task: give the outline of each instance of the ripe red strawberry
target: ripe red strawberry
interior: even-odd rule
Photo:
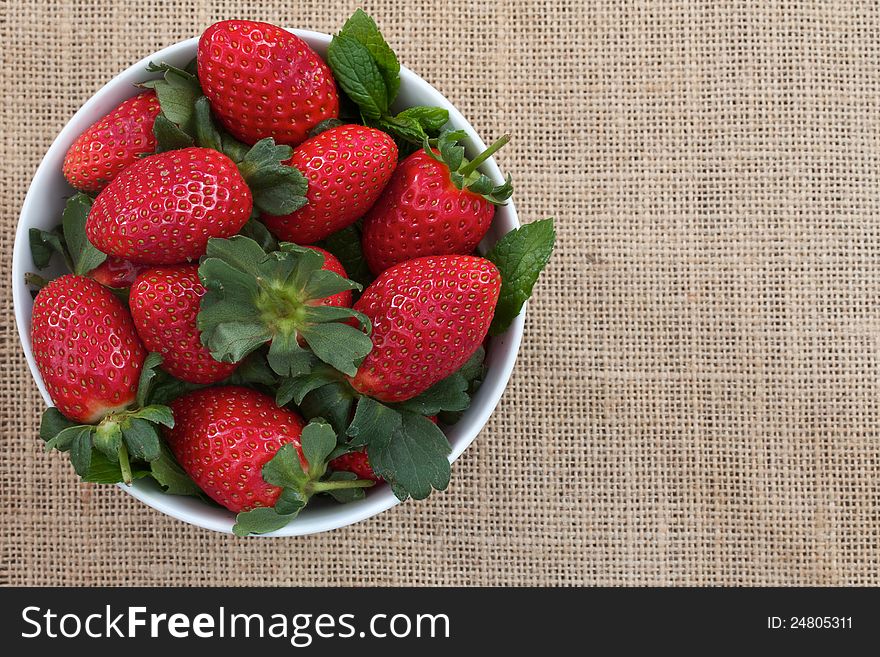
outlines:
[[[324,120],[337,117],[339,112],[339,101],[335,82],[327,65],[303,40],[287,31],[267,23],[243,20],[231,20],[214,23],[200,37],[197,56],[197,73],[203,89],[217,118],[234,137],[251,145],[264,137],[273,137],[277,143],[295,146],[307,139],[309,130]]]
[[[207,349],[202,345],[196,323],[201,298],[206,291],[198,277],[198,264],[179,265],[148,269],[140,274],[132,286],[129,299],[133,321],[139,335],[148,350],[163,355],[162,369],[177,378],[190,383],[203,384],[215,383],[229,377],[238,365],[215,361]]]
[[[501,277],[497,268],[488,260],[472,256],[447,256],[424,257],[398,264],[382,273],[365,291],[353,307],[371,319],[373,348],[366,357],[351,383],[357,391],[382,401],[395,402],[411,399],[459,369],[479,347],[488,331],[500,291]]]
[[[358,479],[365,479],[380,482],[384,480],[375,473],[370,464],[368,456],[365,449],[360,449],[342,455],[330,461],[329,464],[330,468],[337,471],[345,471],[354,473]]]
[[[126,288],[130,287],[139,274],[150,266],[140,264],[121,258],[114,256],[108,256],[99,266],[93,269],[86,274],[89,277],[106,286],[116,288]]]
[[[497,187],[475,168],[507,142],[506,136],[469,163],[463,157],[463,150],[455,141],[462,133],[448,133],[440,138],[440,150],[419,150],[400,163],[387,187],[365,218],[363,226],[362,245],[365,258],[372,272],[377,274],[398,263],[418,257],[432,255],[471,254],[488,230],[495,214],[495,205],[505,202],[512,192],[510,181]]]
[[[104,188],[118,173],[138,160],[142,155],[153,152],[157,146],[153,131],[153,123],[161,108],[154,91],[147,91],[124,101],[120,105],[89,128],[75,140],[66,154],[63,165],[63,175],[73,187],[83,192],[97,192]]]
[[[135,401],[138,382],[146,353],[137,335],[128,311],[114,294],[92,279],[74,275],[66,275],[52,281],[39,292],[34,303],[31,335],[35,360],[51,397],[59,411],[72,420],[84,423],[97,422],[110,412],[124,409]]]
[[[295,150],[289,164],[301,171],[308,181],[307,204],[291,214],[279,217],[264,215],[262,219],[270,230],[281,239],[303,245],[316,242],[348,226],[366,213],[379,197],[391,177],[397,162],[398,149],[392,138],[384,132],[372,128],[351,124],[329,129],[306,141]]]
[[[88,216],[86,230],[89,240],[102,252],[146,264],[175,264],[204,255],[209,237],[226,237],[236,234],[248,220],[252,209],[252,194],[236,166],[228,157],[212,149],[192,147],[158,154],[141,159],[118,175],[97,197]]]
[[[336,256],[322,248],[314,246],[308,247],[320,253],[324,256],[324,263],[322,269],[333,272],[347,279],[348,275],[344,267]],[[341,307],[351,307],[352,301],[352,290],[346,290],[337,294],[322,299],[318,301],[312,301],[309,305],[319,305]]]
[[[175,422],[174,429],[164,431],[168,444],[181,466],[204,492],[215,501],[233,512],[245,511],[257,507],[273,507],[282,489],[266,483],[262,477],[262,468],[284,444],[292,443],[297,450],[303,469],[308,468],[301,449],[300,438],[304,424],[300,416],[294,412],[277,406],[272,398],[259,392],[239,386],[222,386],[198,390],[177,399],[170,404]]]

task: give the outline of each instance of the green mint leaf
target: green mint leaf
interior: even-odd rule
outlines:
[[[73,437],[70,444],[70,459],[76,473],[81,476],[85,476],[88,472],[91,461],[92,451],[92,434],[95,427],[83,426],[77,428],[77,432]]]
[[[351,409],[354,402],[354,392],[346,382],[339,381],[316,388],[304,396],[300,405],[300,410],[305,419],[323,418],[330,423],[336,433],[341,434],[349,423]]]
[[[343,90],[359,107],[362,115],[368,119],[376,120],[387,114],[390,102],[390,92],[386,84],[385,79],[368,47],[353,38],[341,34],[333,37],[329,47],[327,59],[335,78]]]
[[[348,446],[353,447],[374,443],[379,447],[387,446],[393,436],[402,426],[402,415],[396,410],[368,397],[361,397],[358,402],[354,418],[345,433],[351,438]]]
[[[325,492],[333,498],[337,503],[348,503],[365,498],[365,492],[363,488],[345,488],[341,489],[332,489]],[[357,479],[357,475],[351,472],[343,471],[333,471],[325,481],[353,481]]]
[[[468,380],[458,372],[456,372],[442,380],[418,396],[395,405],[396,408],[413,412],[424,416],[435,415],[442,411],[463,411],[470,405],[470,398],[468,394]]]
[[[65,242],[73,264],[73,274],[84,275],[102,263],[108,257],[91,244],[86,235],[85,227],[89,212],[92,206],[92,199],[85,194],[79,193],[68,199],[62,214],[62,222]]]
[[[195,142],[198,146],[212,149],[223,152],[223,144],[221,135],[214,123],[211,113],[210,104],[206,96],[201,96],[195,101],[194,108],[194,130]]]
[[[157,144],[156,152],[160,153],[189,147],[193,145],[193,141],[192,137],[163,115],[159,113],[154,122],[153,131]]]
[[[417,122],[424,132],[431,136],[439,133],[448,122],[449,118],[448,110],[439,107],[429,106],[414,106],[401,111],[395,118],[399,119],[410,120]]]
[[[489,333],[496,336],[507,330],[513,320],[519,313],[525,301],[530,297],[534,285],[539,275],[546,265],[552,253],[555,241],[555,232],[553,219],[547,219],[525,225],[503,236],[486,257],[498,267],[502,278],[502,287]]]
[[[375,472],[390,483],[395,494],[400,499],[411,497],[416,500],[425,498],[434,490],[444,490],[448,485],[450,477],[450,467],[448,458],[451,448],[446,437],[440,429],[425,417],[406,412],[402,414],[402,425],[393,435],[390,441],[384,445],[370,441],[367,448],[369,460]]]
[[[262,468],[262,477],[267,483],[284,488],[290,488],[301,489],[308,481],[308,475],[303,471],[299,455],[293,443],[285,443],[276,453]]]
[[[51,231],[45,231],[35,228],[29,229],[29,244],[34,265],[41,270],[48,266],[54,253],[62,254],[68,264],[68,268],[72,270],[72,264],[65,245],[61,227],[57,227]]]
[[[157,374],[157,368],[161,365],[163,358],[161,354],[154,352],[150,352],[147,356],[142,367],[138,385],[136,402],[139,407],[146,406],[150,393],[151,387]]]
[[[149,473],[153,478],[163,489],[166,494],[202,497],[203,493],[177,462],[169,448],[163,443],[160,447],[160,456],[149,463],[150,468]]]
[[[138,418],[131,417],[124,420],[121,425],[123,440],[131,457],[147,461],[152,461],[160,457],[160,440],[157,427],[149,421]]]
[[[280,514],[273,508],[258,507],[250,511],[238,513],[236,517],[236,522],[233,528],[233,532],[236,536],[243,537],[253,534],[263,534],[278,530],[286,526],[294,516]]]
[[[330,129],[344,125],[345,125],[345,122],[336,118],[330,118],[322,121],[311,129],[308,134],[310,139]]]
[[[304,327],[300,332],[301,335],[318,358],[342,372],[351,376],[355,376],[358,368],[363,360],[372,348],[372,339],[361,331],[345,324],[328,323],[315,326]]]
[[[350,279],[359,283],[364,287],[368,286],[374,278],[367,264],[362,250],[361,231],[356,223],[331,235],[322,242],[321,246],[338,258]]]
[[[339,35],[351,38],[363,45],[368,51],[381,74],[385,83],[387,103],[389,107],[396,97],[400,86],[400,65],[396,56],[381,34],[374,20],[361,9],[357,9],[353,15],[348,19],[341,30]]]

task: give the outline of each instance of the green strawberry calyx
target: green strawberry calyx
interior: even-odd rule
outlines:
[[[249,147],[218,128],[213,118],[209,101],[204,95],[198,79],[189,69],[194,69],[193,64],[182,69],[163,63],[157,65],[151,63],[146,70],[151,73],[162,73],[162,77],[144,82],[140,86],[156,91],[161,110],[154,123],[154,132],[157,142],[157,153],[194,146],[217,150],[235,162],[252,192],[255,216],[263,213],[279,216],[290,214],[306,204],[307,180],[295,167],[283,164],[292,157],[292,148],[285,145],[277,145],[272,138],[266,138]]]
[[[294,377],[308,372],[321,361],[352,377],[372,347],[370,322],[363,314],[349,308],[320,305],[321,300],[348,290],[359,290],[362,286],[335,273],[322,269],[325,257],[317,251],[290,243],[280,243],[279,250],[268,253],[253,239],[239,235],[228,239],[212,238],[208,243],[206,256],[199,268],[199,275],[207,291],[202,300],[197,322],[202,342],[216,360],[223,362],[238,362],[264,344],[269,344],[267,359],[271,368],[281,376]],[[353,319],[358,327],[343,323]]]
[[[429,156],[448,167],[451,181],[460,190],[465,190],[481,196],[488,201],[496,205],[504,205],[513,193],[512,179],[509,174],[504,183],[497,185],[487,176],[479,171],[479,167],[488,159],[510,141],[510,134],[505,134],[472,160],[465,158],[465,149],[459,142],[467,137],[465,130],[446,130],[435,140],[424,139],[423,144],[424,150]]]
[[[374,485],[374,481],[357,479],[352,473],[328,472],[327,464],[336,452],[337,437],[331,426],[319,418],[315,418],[303,430],[300,438],[303,460],[292,443],[284,444],[262,468],[262,477],[267,483],[282,488],[281,493],[274,507],[260,507],[237,514],[233,532],[239,536],[271,532],[286,526],[307,504],[314,495],[322,493],[330,494],[339,501],[348,501],[364,497],[363,489]]]
[[[184,473],[160,438],[160,424],[172,428],[175,420],[168,406],[148,403],[153,379],[162,360],[161,354],[150,353],[145,360],[141,373],[136,400],[128,409],[111,411],[95,424],[79,424],[65,417],[57,408],[51,407],[43,413],[39,434],[45,442],[46,452],[53,449],[68,453],[75,471],[85,482],[130,484],[136,479],[151,475],[169,494],[199,495],[200,491]]]

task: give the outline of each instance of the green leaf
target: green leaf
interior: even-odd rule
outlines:
[[[150,405],[139,409],[130,413],[130,417],[143,419],[156,424],[161,424],[170,428],[174,427],[174,420],[170,407],[163,405]]]
[[[123,474],[119,463],[108,459],[105,455],[98,451],[93,451],[91,455],[91,461],[87,473],[81,477],[83,481],[92,483],[105,484],[113,484],[123,482]],[[139,479],[149,475],[149,470],[139,467],[132,467],[132,480]]]
[[[301,488],[308,480],[307,474],[303,471],[299,455],[295,446],[291,443],[285,443],[276,453],[262,468],[262,478],[271,485],[282,487]]]
[[[303,452],[309,468],[309,478],[316,479],[322,475],[326,467],[326,460],[337,444],[336,434],[329,423],[313,420],[303,429],[300,440]]]
[[[368,286],[374,279],[363,253],[360,228],[356,223],[331,235],[322,242],[321,246],[338,258],[350,279],[359,283],[364,287]]]
[[[268,364],[266,356],[262,351],[258,351],[249,355],[225,382],[230,384],[249,385],[257,384],[272,387],[276,385],[278,381],[278,377]]]
[[[301,509],[305,507],[308,501],[308,496],[301,491],[294,488],[284,488],[281,493],[275,505],[275,509],[277,513],[291,517],[297,515]]]
[[[354,417],[346,432],[351,439],[349,446],[354,447],[374,443],[379,447],[387,446],[394,434],[401,428],[403,419],[401,413],[369,397],[360,397]]]
[[[206,255],[208,259],[216,259],[221,261],[231,268],[255,276],[262,276],[261,265],[266,261],[267,255],[257,242],[250,238],[242,235],[238,235],[227,239],[213,238],[208,240]],[[253,281],[247,281],[247,288],[249,292],[258,289]],[[210,281],[210,274],[203,275],[200,267],[200,274],[204,281]],[[213,274],[222,280],[224,276]]]
[[[157,144],[156,152],[160,153],[189,147],[193,145],[193,138],[174,123],[160,113],[155,119],[153,127],[153,131]]]
[[[121,428],[124,442],[131,457],[151,462],[160,456],[160,440],[157,427],[147,420],[131,417],[123,421]]]
[[[43,412],[39,431],[40,438],[45,442],[49,442],[62,431],[72,427],[77,426],[77,423],[67,418],[55,407],[50,407]]]
[[[368,47],[353,38],[340,34],[334,36],[329,46],[327,59],[336,80],[347,95],[358,105],[363,116],[368,119],[378,119],[387,113],[390,103],[390,93],[384,77]]]
[[[403,119],[412,120],[418,123],[422,130],[430,135],[438,134],[448,122],[449,118],[448,110],[439,107],[429,106],[415,106],[406,109],[397,114],[396,119]]]
[[[258,244],[263,251],[268,252],[274,251],[278,249],[278,241],[271,233],[264,224],[255,219],[250,219],[245,225],[240,232],[241,235],[254,241]]]
[[[243,537],[253,534],[263,534],[278,530],[286,526],[292,519],[295,515],[283,515],[276,512],[274,508],[259,507],[249,511],[239,513],[236,517],[236,522],[233,528],[233,532],[236,536]]]
[[[138,385],[136,402],[139,407],[147,406],[147,400],[150,395],[150,390],[157,373],[157,368],[161,365],[163,358],[161,354],[154,352],[150,352],[147,356],[142,367]]]
[[[296,377],[308,373],[315,361],[314,354],[299,346],[295,331],[291,334],[276,334],[271,342],[267,357],[270,366],[278,375],[286,377]]]
[[[179,465],[170,450],[163,443],[160,447],[160,454],[158,458],[150,462],[150,468],[149,472],[153,478],[163,489],[166,494],[193,496],[201,496],[202,492]]]
[[[365,498],[365,492],[363,488],[345,488],[343,489],[329,490],[325,492],[332,497],[339,503],[348,503]],[[351,472],[343,471],[334,471],[328,476],[327,481],[353,481],[357,479],[357,475]]]
[[[79,427],[70,444],[70,459],[76,473],[81,476],[87,475],[91,461],[92,445],[92,433],[95,427],[84,426]]]
[[[91,431],[94,427],[87,425],[72,425],[61,430],[47,441],[45,447],[46,453],[54,449],[63,452],[69,451],[75,439],[84,431]]]
[[[339,375],[335,369],[325,366],[317,367],[307,374],[291,378],[284,378],[279,384],[276,395],[276,403],[280,406],[284,406],[293,401],[298,405],[302,403],[303,398],[311,391],[328,384],[339,381]]]
[[[466,409],[470,404],[470,398],[467,392],[468,388],[468,380],[457,372],[442,380],[415,398],[396,404],[397,408],[410,411],[424,416],[435,415],[442,411],[460,411]]]
[[[292,148],[289,146],[276,144],[274,139],[267,137],[256,142],[247,152],[242,160],[239,164],[239,168],[243,176],[246,178],[265,167],[274,165],[287,160],[292,156]]]
[[[290,166],[275,164],[264,168],[252,175],[247,181],[252,190],[254,206],[260,211],[269,215],[280,216],[291,214],[306,204],[307,181],[299,170]]]
[[[178,68],[163,63],[157,66],[153,65],[147,69],[152,72],[165,72],[162,79],[149,81],[140,85],[147,88],[153,88],[156,92],[163,115],[172,123],[177,124],[185,134],[194,134],[195,112],[195,101],[203,95],[201,88],[196,77]]]
[[[223,145],[221,136],[214,123],[211,113],[210,104],[206,96],[201,96],[194,102],[194,130],[195,142],[198,146],[212,149],[223,152]]]
[[[319,417],[327,420],[338,434],[343,433],[349,422],[351,408],[354,402],[354,393],[350,386],[344,381],[339,381],[316,388],[305,395],[300,405],[300,410],[306,419],[311,419]]]
[[[344,125],[345,125],[345,122],[336,118],[330,118],[322,121],[311,129],[308,134],[310,139],[330,129]]]
[[[341,36],[350,37],[366,47],[385,81],[387,104],[390,105],[396,97],[399,89],[400,81],[399,73],[400,65],[396,56],[381,34],[374,20],[361,9],[357,9],[353,15],[347,20],[340,32]]]
[[[98,425],[95,432],[94,441],[94,445],[98,452],[102,454],[112,462],[118,463],[119,459],[119,452],[122,441],[122,431],[119,423],[115,421],[106,421]]]
[[[305,327],[299,332],[317,357],[342,372],[351,376],[356,375],[358,367],[372,348],[372,340],[361,331],[345,324],[328,323],[312,327]]]
[[[408,496],[418,500],[426,498],[434,489],[443,490],[448,486],[450,475],[448,456],[451,450],[449,443],[442,431],[427,418],[406,411],[402,416],[402,424],[386,445],[371,440],[367,447],[369,461],[375,472],[390,483],[395,494],[400,500]]]
[[[54,253],[62,254],[69,267],[72,270],[72,265],[65,245],[61,227],[57,227],[51,231],[45,231],[35,228],[29,229],[29,244],[34,265],[41,270],[48,266]]]
[[[202,385],[194,384],[181,381],[161,370],[158,371],[146,402],[150,404],[165,405],[183,395],[203,387]]]
[[[496,265],[501,273],[502,285],[492,324],[489,333],[494,336],[503,333],[519,313],[525,301],[530,297],[534,285],[539,275],[546,265],[552,253],[555,241],[555,233],[553,219],[547,219],[529,224],[510,232],[500,239],[486,257]]]
[[[62,214],[62,222],[65,242],[73,264],[73,274],[84,275],[102,263],[108,257],[91,244],[86,235],[85,227],[89,212],[92,206],[92,199],[85,194],[79,193],[68,199]]]

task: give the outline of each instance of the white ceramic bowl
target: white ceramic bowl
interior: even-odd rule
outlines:
[[[92,124],[124,100],[139,92],[134,84],[147,78],[146,67],[150,61],[165,62],[182,67],[196,55],[198,38],[192,38],[166,48],[133,65],[99,90],[72,118],[54,141],[35,174],[22,208],[14,246],[12,280],[15,314],[22,344],[31,372],[47,404],[52,403],[35,364],[30,336],[33,301],[24,280],[25,272],[35,271],[29,248],[28,233],[30,228],[50,229],[59,222],[65,199],[73,193],[62,175],[62,163],[66,152],[74,140]],[[524,310],[504,335],[492,339],[487,356],[487,377],[474,397],[471,406],[460,421],[445,431],[452,445],[450,460],[454,461],[473,441],[496,406],[508,382],[523,334]],[[363,520],[390,508],[399,503],[386,484],[369,491],[363,500],[343,505],[317,500],[309,505],[295,521],[268,536],[304,535],[331,530]],[[225,510],[209,506],[193,498],[164,495],[152,481],[140,480],[131,487],[120,485],[122,489],[152,507],[177,519],[214,531],[230,533],[234,520],[233,514]],[[408,69],[401,67],[401,87],[396,104],[400,109],[415,105],[441,106],[449,110],[451,126],[468,132],[470,154],[482,151],[485,145],[465,118],[432,86]],[[491,228],[482,246],[490,246],[501,236],[520,225],[512,202],[498,208]],[[292,30],[323,57],[330,41],[330,35],[308,31]],[[489,159],[481,169],[499,183],[504,181],[494,159]]]

